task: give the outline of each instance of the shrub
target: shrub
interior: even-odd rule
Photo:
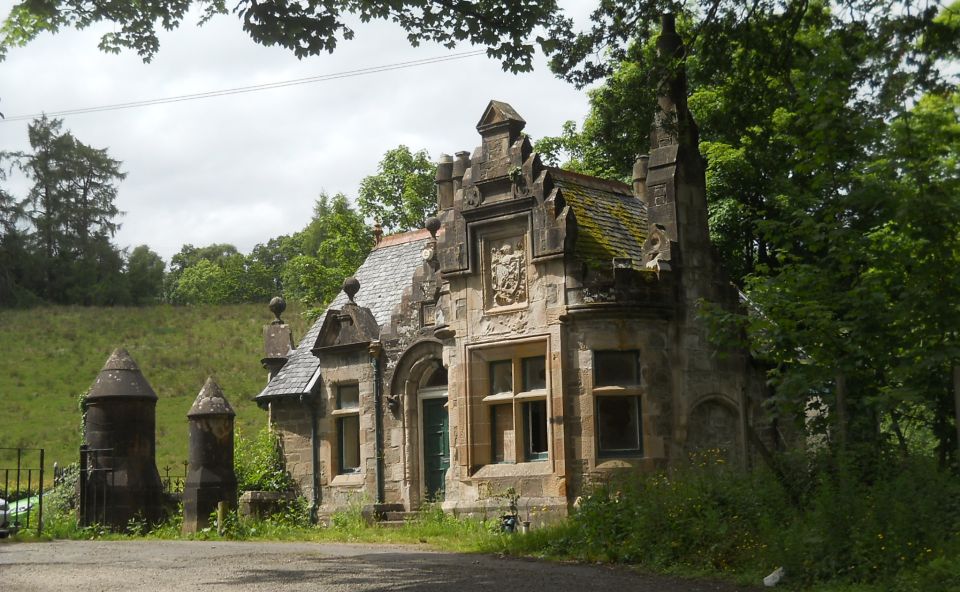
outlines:
[[[278,436],[266,425],[251,439],[246,439],[238,429],[235,442],[234,465],[239,491],[291,491],[295,484],[285,467],[283,454]]]

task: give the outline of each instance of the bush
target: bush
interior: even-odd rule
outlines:
[[[718,459],[701,457],[685,467],[667,472],[593,485],[566,523],[523,536],[500,539],[501,550],[586,560],[636,564],[655,571],[724,574],[755,582],[781,565],[791,583],[804,586],[826,583],[866,584],[900,592],[960,590],[960,479],[952,472],[940,470],[930,458],[889,457],[865,475],[863,468],[837,457],[780,459],[789,487],[762,467],[749,472],[730,469]]]
[[[239,491],[289,491],[294,489],[295,483],[285,468],[284,459],[278,436],[266,425],[251,439],[246,439],[238,429],[235,440],[234,465]]]

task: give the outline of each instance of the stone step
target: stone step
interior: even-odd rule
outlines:
[[[397,521],[402,522],[416,518],[418,516],[418,512],[402,511],[389,511],[383,513],[383,519],[379,522],[393,522]]]

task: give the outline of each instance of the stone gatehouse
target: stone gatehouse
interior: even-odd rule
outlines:
[[[456,513],[482,512],[502,505],[502,493],[511,488],[520,495],[520,505],[565,513],[589,482],[623,473],[652,471],[685,461],[692,450],[717,447],[732,460],[745,462],[764,391],[762,374],[744,351],[718,351],[708,342],[706,325],[696,316],[701,298],[731,309],[739,302],[709,244],[703,163],[682,77],[665,84],[648,154],[637,159],[632,186],[544,166],[522,130],[526,122],[509,104],[491,100],[477,124],[481,144],[473,151],[441,156],[437,176],[438,215],[423,230],[384,237],[296,349],[267,352],[272,379],[256,398],[281,436],[289,469],[322,513],[357,500],[414,510],[432,499]],[[660,51],[677,52],[680,38],[668,27],[660,38]],[[268,343],[284,328],[274,324]]]

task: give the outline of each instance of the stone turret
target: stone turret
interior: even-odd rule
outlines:
[[[116,349],[110,356],[86,395],[84,416],[87,475],[81,478],[99,480],[91,490],[104,497],[98,500],[84,499],[80,509],[81,522],[85,524],[99,522],[118,528],[124,528],[132,518],[143,518],[150,522],[159,521],[163,515],[163,489],[155,461],[155,409],[158,397],[126,349]]]
[[[184,512],[183,533],[193,533],[206,527],[211,513],[217,508],[218,502],[224,501],[233,509],[237,504],[237,481],[234,470],[234,423],[235,413],[215,380],[209,376],[187,415],[189,426],[189,466],[183,496]]]

